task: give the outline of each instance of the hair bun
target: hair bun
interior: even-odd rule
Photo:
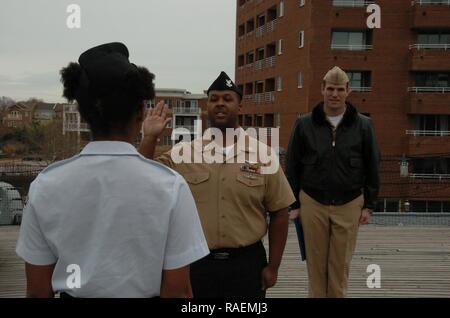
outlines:
[[[68,66],[64,68],[60,71],[61,77],[61,81],[64,88],[63,93],[63,97],[67,98],[69,101],[73,101],[76,97],[80,84],[82,74],[82,70],[80,64],[71,62]]]
[[[126,90],[134,95],[136,95],[138,99],[153,99],[155,94],[153,81],[155,76],[144,67],[135,66],[127,72],[125,76]]]

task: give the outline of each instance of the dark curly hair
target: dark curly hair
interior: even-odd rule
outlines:
[[[90,126],[93,136],[104,136],[116,132],[123,132],[130,122],[134,115],[136,115],[142,106],[144,100],[153,99],[155,95],[154,86],[154,74],[144,67],[133,66],[125,73],[122,81],[100,87],[90,84],[85,71],[80,64],[72,62],[60,71],[61,77],[61,81],[64,87],[63,96],[69,101],[77,100],[79,111],[81,116]]]

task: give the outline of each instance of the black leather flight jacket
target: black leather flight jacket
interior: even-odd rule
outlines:
[[[318,202],[325,205],[343,205],[353,200],[363,193],[364,197],[364,208],[374,209],[379,189],[379,170],[380,154],[371,120],[367,117],[358,113],[355,107],[348,102],[343,119],[336,129],[329,123],[324,112],[322,102],[315,107],[312,112],[297,119],[294,125],[287,153],[287,161],[286,174],[297,200],[292,206],[292,210],[300,207],[299,194],[301,189]]]

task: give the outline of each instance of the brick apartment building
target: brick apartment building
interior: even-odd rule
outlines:
[[[349,100],[363,113],[372,118],[383,156],[381,168],[382,186],[377,211],[450,212],[450,0],[380,0],[374,1],[352,0],[237,0],[236,47],[236,81],[244,93],[243,113],[239,119],[243,127],[280,127],[280,145],[287,148],[292,126],[299,114],[307,113],[322,99],[320,88],[323,76],[333,65],[338,65],[348,73],[352,90]],[[370,29],[367,24],[367,6],[374,3],[381,7],[381,29]]]
[[[201,94],[193,94],[184,89],[155,89],[156,96],[153,101],[149,101],[148,105],[156,105],[159,101],[164,100],[166,105],[168,106],[172,113],[172,120],[161,136],[158,145],[161,146],[170,146],[174,144],[171,138],[174,127],[175,128],[184,128],[187,134],[189,130],[192,139],[196,138],[206,129],[207,121],[206,109],[207,95],[203,93]],[[194,126],[196,122],[202,121],[202,127],[198,126]],[[180,134],[174,137],[176,141],[180,140]]]

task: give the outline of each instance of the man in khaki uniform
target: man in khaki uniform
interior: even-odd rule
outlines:
[[[239,127],[237,118],[241,107],[242,93],[223,71],[208,91],[208,116],[212,127],[219,129],[223,134],[223,140],[212,140],[208,138],[194,141],[189,144],[181,143],[177,145],[169,152],[156,159],[177,171],[186,179],[195,199],[203,229],[211,254],[203,259],[191,265],[191,279],[194,297],[264,297],[266,289],[272,287],[276,282],[288,231],[288,207],[296,200],[287,180],[277,161],[277,168],[273,174],[263,174],[264,166],[258,154],[267,153],[268,146],[256,140]],[[167,122],[167,110],[160,104],[150,111],[144,124],[144,139],[140,148],[140,153],[149,158],[153,157],[155,141]],[[188,162],[178,162],[173,155],[177,153],[184,154],[184,150],[190,153]],[[266,252],[261,240],[269,231],[269,259],[267,264]],[[226,138],[226,131],[231,129],[235,135],[231,140]],[[212,156],[222,159],[218,163],[203,159]],[[270,222],[267,226],[266,217],[268,211],[270,216]],[[193,163],[195,157],[202,158],[201,162]],[[242,163],[238,158],[246,158]],[[258,159],[253,163],[252,158]]]
[[[358,113],[354,106],[345,101],[349,93],[349,80],[345,72],[335,66],[323,79],[322,90],[324,101],[316,106],[312,112],[297,119],[292,133],[287,156],[287,176],[298,201],[292,206],[293,213],[299,213],[304,232],[309,282],[309,292],[311,297],[345,297],[351,259],[355,248],[359,224],[368,224],[375,204],[379,186],[378,166],[380,156],[372,124],[369,118]]]

